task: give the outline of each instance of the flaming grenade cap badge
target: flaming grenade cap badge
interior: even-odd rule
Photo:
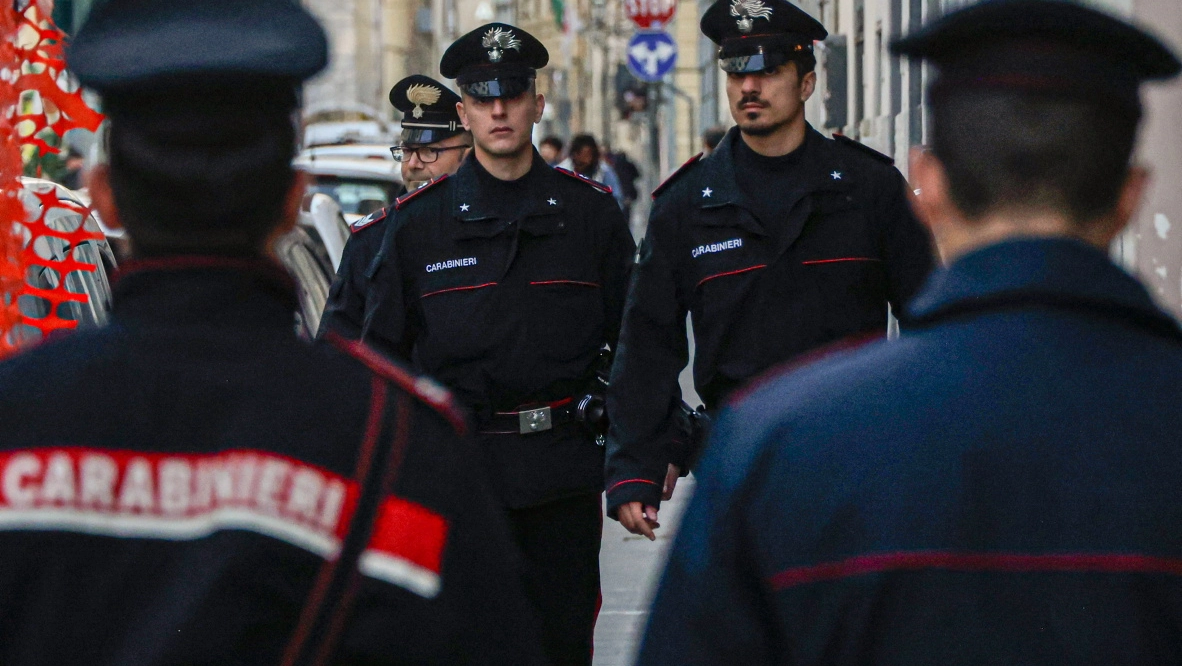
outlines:
[[[759,18],[769,20],[772,13],[772,8],[765,5],[759,0],[732,0],[730,14],[737,18],[736,22],[738,30],[744,34],[750,33],[753,28],[753,20]]]
[[[482,47],[488,49],[488,54],[490,62],[497,63],[501,61],[505,50],[512,49],[520,51],[521,41],[516,39],[512,31],[507,31],[500,28],[492,28],[483,35],[482,42]]]
[[[423,106],[428,106],[435,103],[440,99],[442,92],[439,88],[424,84],[416,84],[410,86],[407,90],[406,95],[408,100],[415,105],[411,116],[417,119],[423,116]]]

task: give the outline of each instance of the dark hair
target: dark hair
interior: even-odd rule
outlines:
[[[597,143],[594,137],[589,134],[578,134],[572,138],[569,150],[569,154],[573,156],[585,148],[591,148],[593,152],[593,160],[597,162],[600,157],[600,151]]]
[[[284,202],[296,176],[290,163],[296,148],[296,130],[287,98],[268,95],[265,88],[248,92],[238,88],[204,92],[212,96],[201,100],[192,94],[124,96],[106,101],[110,122],[109,145],[110,181],[117,208],[139,256],[191,253],[228,254],[257,254],[279,223]]]
[[[564,142],[557,136],[550,135],[545,137],[541,140],[539,145],[549,145],[555,148],[558,153],[562,153],[564,146]]]
[[[1042,96],[1018,92],[962,89],[942,90],[937,86],[932,95],[932,150],[946,168],[952,200],[969,218],[976,219],[992,211],[1014,208],[1062,212],[1079,224],[1093,220],[1111,211],[1117,202],[1128,171],[1141,111],[1094,100]]]
[[[809,73],[814,72],[817,62],[814,52],[810,49],[806,49],[789,55],[789,62],[796,65],[798,77],[802,78]]]

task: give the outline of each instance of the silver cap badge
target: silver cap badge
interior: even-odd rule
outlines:
[[[759,0],[731,0],[730,14],[737,18],[736,23],[740,32],[749,33],[753,28],[753,20],[759,18],[770,20],[773,9],[765,5]]]
[[[501,61],[505,50],[512,49],[520,51],[521,41],[516,39],[512,31],[507,31],[500,28],[492,28],[485,33],[482,39],[482,47],[488,49],[488,54],[490,62],[497,63]]]

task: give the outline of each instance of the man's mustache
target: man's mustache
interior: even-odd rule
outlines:
[[[741,106],[752,103],[762,105],[760,106],[765,106],[768,104],[756,94],[751,95],[745,95],[741,98],[739,102],[739,106]]]

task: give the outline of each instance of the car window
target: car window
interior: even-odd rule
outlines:
[[[385,181],[358,179],[351,179],[329,176],[316,176],[309,188],[309,192],[318,192],[326,194],[336,200],[345,214],[358,214],[362,202],[369,201],[380,201],[383,208],[390,204],[391,198],[391,184]]]

